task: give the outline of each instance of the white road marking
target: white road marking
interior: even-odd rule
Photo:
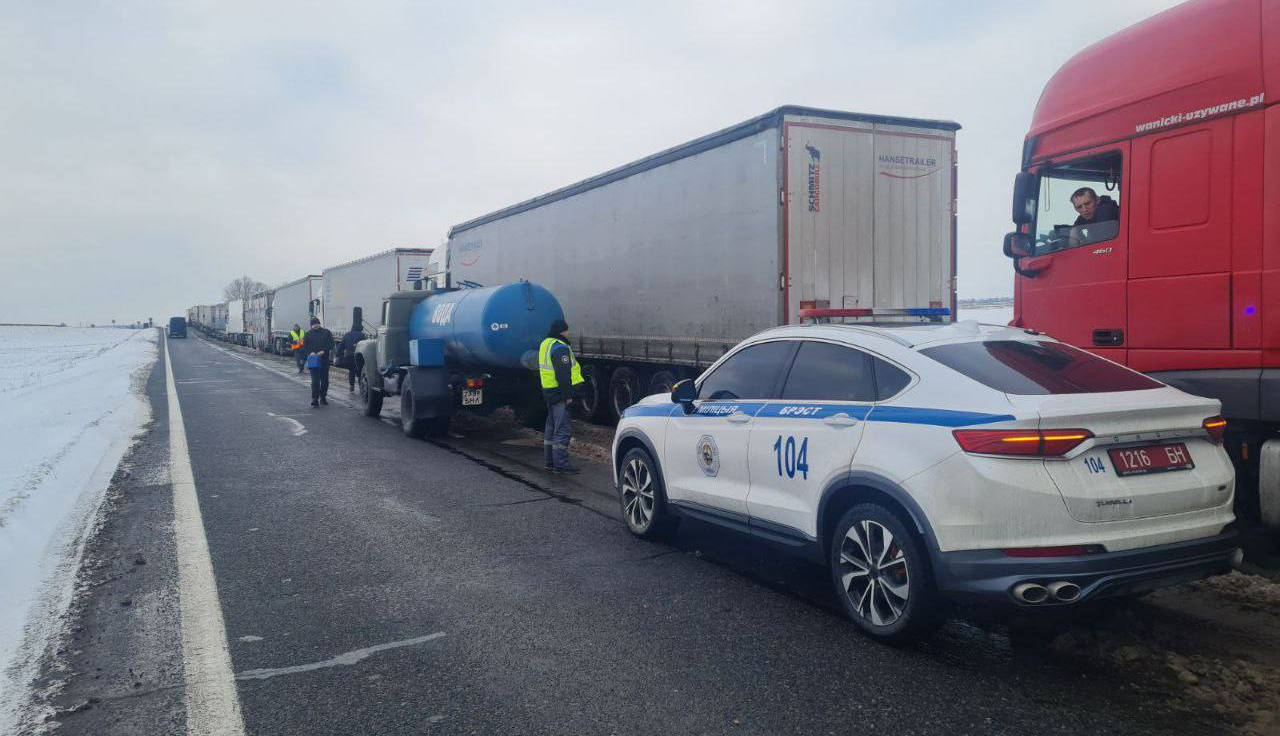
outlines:
[[[297,420],[287,416],[279,415],[270,412],[266,412],[268,416],[282,420],[292,424],[291,432],[294,437],[299,437],[307,433],[308,431],[302,423]]]
[[[280,668],[269,668],[248,670],[235,675],[237,680],[265,679],[282,675],[294,674],[343,665],[353,665],[374,654],[386,650],[417,645],[444,637],[446,632],[436,632],[424,636],[377,645],[344,653],[325,661]]]
[[[170,448],[170,472],[174,494],[174,522],[179,580],[180,619],[187,712],[187,733],[193,736],[243,736],[245,730],[230,658],[223,617],[193,476],[182,414],[177,395],[172,362],[166,339],[165,352]]]
[[[241,642],[255,642],[262,641],[264,637],[253,635],[246,635],[240,636],[237,640]]]

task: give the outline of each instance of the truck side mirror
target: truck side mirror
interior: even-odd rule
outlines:
[[[693,403],[697,396],[697,388],[692,379],[686,379],[676,383],[673,387],[671,393],[671,401],[682,405],[686,413],[691,413],[693,410]]]
[[[1031,172],[1021,172],[1016,175],[1013,188],[1012,213],[1013,224],[1020,225],[1033,223],[1039,186],[1039,176]]]
[[[1033,255],[1033,247],[1028,234],[1014,231],[1006,234],[1004,239],[1003,250],[1006,256],[1012,258],[1029,257]]]

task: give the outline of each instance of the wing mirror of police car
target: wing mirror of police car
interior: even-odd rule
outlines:
[[[693,403],[697,396],[697,389],[693,379],[685,379],[674,384],[671,393],[671,401],[682,405],[686,413],[691,413],[693,410]]]
[[[1014,231],[1006,234],[1004,239],[1003,250],[1005,255],[1010,258],[1029,257],[1033,255],[1033,248],[1028,234]]]

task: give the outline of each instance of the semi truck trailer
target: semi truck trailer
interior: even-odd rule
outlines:
[[[354,326],[371,335],[376,329],[383,301],[389,294],[412,289],[414,283],[423,280],[432,249],[426,248],[396,248],[343,264],[324,269],[322,275],[320,319],[339,337]],[[359,323],[355,323],[356,308],[360,310]]]
[[[1193,0],[1148,19],[1077,53],[1049,79],[1036,107],[1013,188],[1012,217],[1016,230],[1005,237],[1004,250],[1016,270],[1013,325],[1040,330],[1192,393],[1220,400],[1227,423],[1225,444],[1237,467],[1237,517],[1280,527],[1280,105],[1280,4],[1269,0]],[[1076,211],[1077,206],[1096,210],[1092,218]]]
[[[273,290],[267,290],[258,293],[246,300],[245,313],[245,325],[247,337],[247,345],[266,352],[270,342],[272,315],[272,306]]]
[[[322,277],[318,275],[309,275],[278,287],[274,293],[272,303],[269,351],[284,355],[291,353],[289,332],[295,324],[305,329],[309,329],[309,320],[320,312]]]
[[[226,302],[226,318],[222,336],[227,341],[241,345],[248,345],[248,331],[245,321],[245,299],[236,299]]]
[[[436,286],[491,285],[526,279],[544,285],[561,302],[587,382],[587,396],[576,404],[580,413],[596,419],[614,418],[643,395],[666,391],[677,381],[711,364],[738,341],[764,328],[815,318],[949,319],[955,308],[956,123],[787,106],[571,185],[454,226],[430,268]]]

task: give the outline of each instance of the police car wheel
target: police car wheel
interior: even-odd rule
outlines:
[[[907,528],[894,513],[876,503],[858,504],[847,511],[836,524],[831,541],[830,560],[832,579],[836,594],[846,613],[864,632],[877,639],[890,643],[911,641],[931,633],[941,622],[939,611],[940,604],[923,545],[915,532]]]
[[[662,480],[654,462],[647,451],[641,448],[633,448],[624,456],[619,470],[618,489],[623,516],[629,531],[639,537],[649,539],[659,537],[673,531],[679,521],[671,515],[667,507]]]

